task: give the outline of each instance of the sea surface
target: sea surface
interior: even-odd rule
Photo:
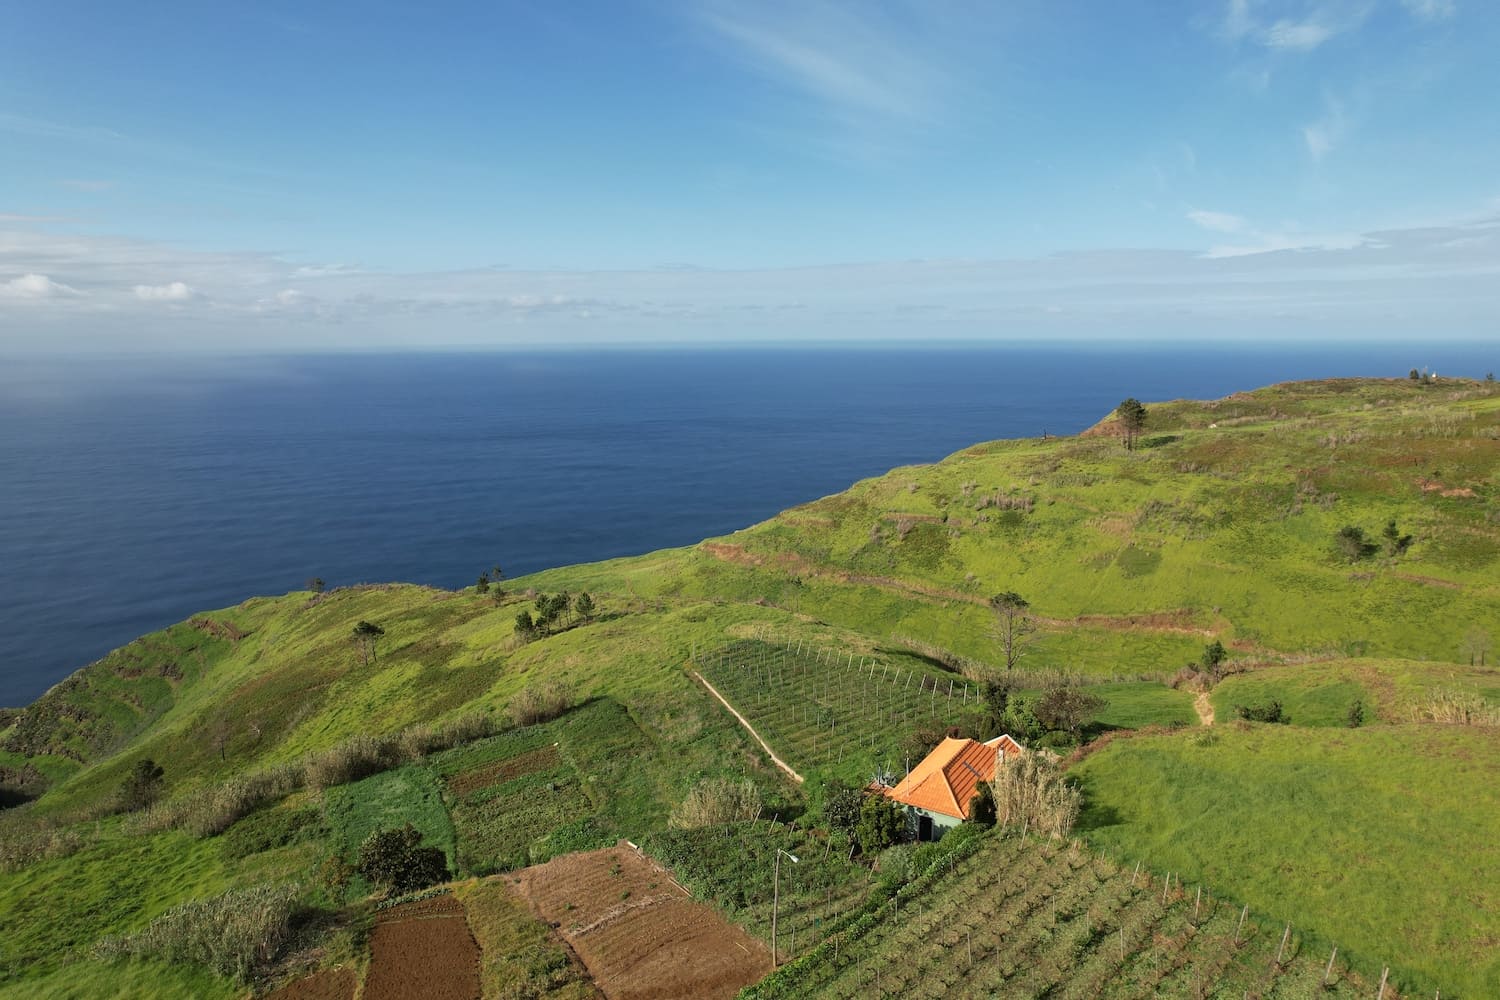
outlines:
[[[25,705],[67,674],[147,631],[260,594],[283,594],[317,575],[331,585],[397,580],[451,587],[466,585],[498,561],[509,577],[548,567],[651,551],[733,531],[897,465],[934,461],[980,440],[1079,432],[1124,399],[1208,398],[1283,380],[1341,375],[1403,376],[1414,365],[1477,378],[1500,362],[1483,344],[1197,348],[1177,346],[958,347],[639,350],[0,361],[0,705]]]

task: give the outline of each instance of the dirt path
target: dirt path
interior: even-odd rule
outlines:
[[[804,778],[776,755],[748,721],[700,674],[696,671],[692,671],[692,676],[700,682],[715,698],[719,700],[752,736],[766,752],[773,763],[799,784],[804,783]]]
[[[1207,692],[1201,692],[1195,697],[1194,707],[1199,717],[1201,725],[1212,726],[1215,721],[1215,712]]]

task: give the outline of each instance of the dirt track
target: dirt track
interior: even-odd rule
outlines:
[[[775,754],[744,716],[740,714],[724,696],[696,671],[692,671],[692,676],[698,680],[742,725],[766,752],[774,764],[800,785],[805,779]]]
[[[770,968],[769,950],[739,927],[728,923],[712,909],[691,899],[665,871],[628,846],[568,855],[507,877],[507,883],[524,898],[534,914],[556,926],[584,963],[609,1000],[666,1000],[732,998],[743,987],[759,980]]]

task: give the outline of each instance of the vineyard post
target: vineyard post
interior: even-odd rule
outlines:
[[[1120,958],[1123,962],[1125,955],[1125,944],[1123,923],[1119,929],[1119,944]]]
[[[1240,941],[1240,932],[1248,912],[1248,904],[1245,904],[1242,909],[1242,913],[1237,925],[1233,944],[1238,945]]]
[[[1194,915],[1193,919],[1195,923],[1198,921],[1202,895],[1202,887],[1201,884],[1198,888],[1195,903]]]
[[[1131,886],[1134,887],[1143,861],[1138,860],[1138,863],[1133,873],[1131,881]]]
[[[972,948],[972,929],[966,929],[968,952],[967,964],[971,968],[973,963]]]
[[[1164,880],[1164,884],[1162,898],[1162,905],[1166,904],[1168,892],[1170,888],[1171,878],[1171,874],[1169,871]]]
[[[1383,1000],[1384,992],[1388,977],[1389,971],[1388,966],[1383,969],[1382,976],[1380,982],[1376,1000]]]
[[[1337,952],[1336,944],[1333,948],[1322,979],[1322,985],[1327,985],[1330,977]]]
[[[1278,968],[1282,966],[1282,962],[1284,950],[1289,939],[1290,931],[1290,926],[1288,921],[1285,928],[1283,937],[1279,946],[1275,964]]]

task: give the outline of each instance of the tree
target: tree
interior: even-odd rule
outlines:
[[[137,762],[128,773],[119,790],[119,808],[123,811],[135,811],[149,806],[159,798],[164,784],[164,770],[150,758],[143,758]]]
[[[1076,740],[1083,725],[1105,706],[1105,700],[1079,687],[1059,686],[1047,691],[1037,703],[1035,710],[1037,717],[1049,730],[1066,732]]]
[[[500,585],[504,578],[504,574],[501,566],[497,561],[490,570],[489,576],[494,590],[494,595],[498,598],[504,596],[504,592]]]
[[[514,627],[516,634],[526,641],[535,637],[537,633],[537,627],[529,612],[522,610],[517,614]]]
[[[859,824],[863,801],[863,794],[860,790],[835,779],[826,785],[822,815],[831,830],[837,830],[847,834],[853,834]]]
[[[1027,646],[1033,641],[1037,626],[1030,612],[1030,603],[1012,590],[991,596],[989,604],[994,615],[996,636],[1001,646],[1006,670],[1011,671],[1015,669],[1017,661],[1024,655]]]
[[[404,894],[446,880],[450,875],[444,852],[439,847],[422,847],[422,834],[408,822],[403,828],[378,830],[371,833],[359,847],[357,869],[367,880],[394,895]]]
[[[478,578],[475,589],[477,594],[482,594],[487,593],[490,589],[490,579],[488,573],[481,573]]]
[[[371,660],[375,659],[375,649],[377,640],[386,633],[382,627],[361,619],[351,632],[362,652],[364,665],[368,665]]]
[[[1376,550],[1376,546],[1367,541],[1363,529],[1352,525],[1347,525],[1340,529],[1335,538],[1336,547],[1341,555],[1350,562],[1356,562],[1370,555]]]
[[[1393,518],[1387,524],[1382,533],[1385,540],[1387,554],[1393,557],[1404,553],[1414,540],[1411,534],[1402,535],[1396,522]]]
[[[306,581],[305,589],[318,593],[322,593],[325,588],[325,581],[320,577],[312,577]]]
[[[980,723],[981,737],[989,740],[1005,731],[1012,688],[1012,681],[991,679],[985,682],[982,698],[983,710]]]
[[[1408,375],[1409,381],[1416,382],[1420,381],[1421,376],[1419,370],[1416,368],[1412,368]]]
[[[1208,644],[1205,648],[1200,661],[1203,667],[1211,676],[1216,683],[1220,678],[1221,674],[1219,668],[1227,658],[1228,652],[1219,640],[1215,639],[1212,643]]]
[[[1488,383],[1493,383],[1497,380],[1493,371],[1486,373],[1485,380]]]
[[[899,842],[905,831],[905,820],[901,808],[891,800],[880,794],[865,795],[860,811],[860,817],[855,831],[861,853],[868,854],[875,853]]]
[[[579,594],[574,603],[574,610],[583,621],[587,623],[591,621],[596,609],[591,594],[584,592]]]
[[[1361,699],[1356,699],[1352,704],[1346,715],[1346,723],[1349,728],[1358,728],[1363,725],[1366,718],[1366,711]]]
[[[1133,397],[1122,401],[1116,409],[1116,413],[1124,440],[1128,450],[1133,450],[1134,442],[1144,428],[1147,421],[1147,411],[1143,404]]]

